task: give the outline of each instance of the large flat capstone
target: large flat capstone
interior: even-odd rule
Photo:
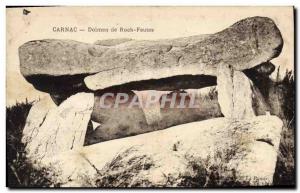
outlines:
[[[200,82],[209,83],[209,80],[195,81],[199,75],[217,76],[217,66],[223,63],[230,64],[234,70],[243,70],[251,68],[278,56],[283,45],[283,41],[279,30],[276,25],[271,19],[264,17],[251,17],[239,21],[224,30],[214,34],[193,36],[183,38],[149,41],[122,39],[119,41],[115,40],[99,41],[94,44],[85,43],[69,40],[57,40],[53,39],[37,40],[31,41],[24,44],[19,48],[20,66],[22,75],[38,89],[49,93],[68,92],[78,92],[88,90],[100,90],[113,86],[120,85],[152,79],[157,80],[171,77],[180,79],[184,75],[190,75],[189,79],[200,87],[202,86]],[[153,90],[159,90],[160,84],[153,84]],[[175,82],[184,82],[176,80],[171,84],[173,89]],[[182,85],[177,85],[179,90]]]

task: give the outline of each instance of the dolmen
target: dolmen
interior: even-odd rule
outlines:
[[[270,114],[270,108],[264,97],[251,79],[251,75],[268,77],[276,68],[270,61],[280,55],[283,45],[283,40],[280,32],[275,23],[269,18],[263,17],[251,17],[239,21],[218,33],[172,39],[156,40],[143,40],[119,39],[99,40],[92,44],[69,40],[47,39],[27,42],[19,47],[20,69],[24,78],[38,90],[49,94],[49,96],[34,103],[29,113],[23,133],[23,142],[27,144],[26,149],[28,157],[36,163],[38,167],[51,166],[62,174],[59,181],[66,186],[105,186],[102,182],[110,173],[119,173],[118,169],[107,168],[107,164],[120,154],[120,165],[139,164],[138,162],[130,162],[131,156],[143,157],[142,162],[151,162],[146,175],[144,169],[131,174],[136,182],[124,182],[123,186],[163,186],[167,184],[164,176],[172,175],[180,182],[179,178],[188,168],[182,163],[190,163],[191,159],[199,164],[208,157],[214,157],[217,152],[231,150],[235,145],[237,150],[226,161],[238,172],[234,174],[241,181],[249,180],[249,185],[268,185],[272,184],[280,138],[282,122],[278,117]],[[84,174],[99,181],[87,184],[79,177]],[[180,183],[173,182],[170,186],[180,186]],[[70,160],[74,160],[74,165],[70,164]],[[111,186],[119,186],[112,182]],[[162,174],[158,171],[167,172]]]

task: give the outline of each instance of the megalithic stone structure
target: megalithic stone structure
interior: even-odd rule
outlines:
[[[280,54],[283,42],[279,29],[271,19],[264,17],[251,17],[239,21],[218,33],[173,39],[148,41],[127,39],[101,40],[91,44],[68,40],[36,40],[25,43],[19,49],[21,74],[38,90],[49,93],[54,103],[48,98],[34,104],[28,115],[23,133],[22,141],[27,144],[26,148],[27,156],[38,166],[54,167],[61,175],[61,183],[67,186],[84,186],[79,179],[84,175],[95,176],[96,174],[119,175],[118,171],[107,169],[105,164],[114,162],[114,158],[122,155],[121,165],[139,166],[140,163],[132,160],[143,160],[143,167],[135,167],[137,172],[128,174],[141,182],[145,180],[158,187],[163,183],[166,176],[181,176],[186,173],[187,165],[192,161],[199,164],[208,157],[218,156],[220,150],[226,155],[229,150],[234,151],[232,157],[226,158],[229,170],[235,170],[234,176],[241,181],[249,179],[249,185],[271,185],[273,179],[282,126],[282,121],[276,116],[264,115],[267,108],[264,97],[248,77],[254,72],[256,76],[268,77],[274,70],[274,65],[269,62]],[[127,103],[122,104],[119,109],[103,109],[100,105],[100,99],[103,94],[109,92],[113,93],[126,92],[130,99],[138,96],[138,102],[144,102],[143,92],[148,90],[167,91],[162,96],[171,97],[175,92],[199,93],[195,100],[201,107],[194,109],[187,108],[173,109],[168,105],[164,108],[158,108],[163,101],[162,97],[151,109],[129,108]],[[145,157],[151,161],[145,178],[144,168],[146,162]],[[122,148],[135,151],[121,155]],[[107,103],[111,104],[117,100],[113,96]],[[188,153],[192,156],[190,160],[186,160]],[[204,89],[213,89],[206,93]],[[177,98],[176,103],[181,100]]]

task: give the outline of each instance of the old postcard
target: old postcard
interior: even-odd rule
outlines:
[[[295,187],[295,84],[294,61],[294,7],[288,7],[82,7],[62,7],[6,7],[7,28],[6,103],[7,187],[29,187],[136,188],[163,188],[270,187]]]

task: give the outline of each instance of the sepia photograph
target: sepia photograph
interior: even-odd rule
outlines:
[[[232,188],[296,188],[295,135],[296,123],[295,110],[296,98],[295,77],[294,34],[295,10],[292,6],[77,6],[6,6],[6,186],[10,188],[143,188],[147,189],[170,188]]]

